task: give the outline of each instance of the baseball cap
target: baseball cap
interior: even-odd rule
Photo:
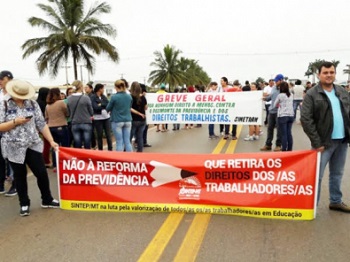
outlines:
[[[6,70],[2,71],[0,73],[0,77],[1,81],[4,77],[8,77],[9,79],[13,79],[13,76],[11,72]]]
[[[277,74],[274,80],[275,82],[279,81],[284,80],[284,76],[281,74]]]

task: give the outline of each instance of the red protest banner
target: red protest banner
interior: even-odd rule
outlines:
[[[60,147],[59,153],[59,177],[61,208],[71,210],[137,212],[143,211],[154,212],[170,212],[174,211],[189,212],[198,212],[272,218],[309,220],[315,218],[315,211],[317,179],[317,151],[298,151],[278,153],[226,154],[201,154],[197,155],[177,154],[135,153],[100,151],[95,151]]]

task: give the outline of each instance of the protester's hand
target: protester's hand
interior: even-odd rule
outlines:
[[[318,148],[316,148],[316,152],[317,151],[322,153],[325,149],[325,148],[326,147],[322,146]]]
[[[59,146],[55,141],[51,141],[53,142],[50,142],[50,146],[56,151],[57,151]]]
[[[32,118],[18,117],[14,119],[14,122],[16,126],[19,125],[29,122],[31,119]]]

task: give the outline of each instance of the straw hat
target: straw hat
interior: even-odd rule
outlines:
[[[10,80],[6,85],[6,90],[7,92],[11,97],[23,100],[32,98],[35,94],[35,88],[28,82],[20,80]]]

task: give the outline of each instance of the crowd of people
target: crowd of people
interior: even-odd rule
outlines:
[[[112,133],[116,144],[116,151],[132,152],[135,146],[136,152],[143,152],[143,148],[152,146],[147,143],[148,126],[146,119],[147,102],[145,86],[137,82],[133,82],[130,87],[125,78],[115,81],[116,92],[109,99],[104,95],[104,84],[98,83],[94,86],[90,83],[85,85],[77,79],[63,94],[59,88],[40,88],[37,100],[31,100],[35,92],[34,87],[25,81],[14,80],[11,72],[3,70],[0,74],[1,97],[0,112],[1,150],[0,163],[0,193],[10,197],[18,194],[20,205],[20,216],[29,216],[30,200],[28,196],[26,164],[28,165],[37,179],[37,183],[41,193],[43,208],[59,208],[59,202],[52,197],[46,168],[51,167],[56,168],[55,151],[59,146],[103,150],[105,137],[107,150],[113,150]],[[292,83],[286,82],[282,73],[264,83],[246,82],[243,87],[237,79],[230,84],[226,77],[221,78],[220,85],[216,82],[211,82],[206,88],[199,86],[175,89],[175,92],[253,92],[257,90],[263,90],[263,101],[266,112],[264,123],[267,127],[266,141],[260,151],[271,151],[276,130],[275,146],[273,151],[293,151],[292,125],[297,121],[297,110],[300,109],[300,122],[314,149],[322,153],[321,160],[319,184],[321,184],[325,167],[329,162],[330,176],[330,209],[350,213],[350,208],[342,202],[341,181],[343,174],[347,150],[347,145],[350,141],[350,106],[348,89],[335,85],[335,66],[329,62],[320,65],[319,72],[320,83],[312,86],[310,82],[304,87],[299,79]],[[237,140],[237,125],[218,124],[220,134],[225,139]],[[262,133],[261,126],[250,124],[247,137],[242,140],[249,142],[258,140]],[[215,124],[208,124],[209,139],[220,138],[215,133]],[[168,124],[158,124],[155,132],[164,132],[168,130]],[[4,186],[5,179],[11,180],[12,184],[6,193]],[[158,93],[166,93],[165,85],[161,84]],[[184,129],[192,129],[194,124],[189,123],[183,125]],[[180,124],[173,124],[173,131],[180,130]]]
[[[151,147],[147,142],[147,133],[145,115],[147,108],[146,87],[134,81],[129,90],[127,81],[122,79],[115,82],[116,93],[109,99],[104,95],[104,84],[98,83],[93,87],[91,83],[84,85],[81,81],[77,80],[72,83],[72,87],[68,87],[65,94],[58,88],[39,88],[37,100],[32,99],[36,93],[34,86],[25,81],[15,79],[10,71],[1,71],[0,76],[0,132],[1,136],[0,175],[0,194],[7,196],[14,196],[18,195],[20,207],[20,216],[30,216],[30,202],[27,185],[27,165],[36,177],[41,194],[42,201],[41,208],[59,208],[59,201],[53,198],[51,194],[47,169],[52,167],[56,173],[56,161],[55,152],[59,146],[103,150],[105,137],[107,150],[111,151],[113,146],[112,137],[112,132],[115,138],[117,151],[134,151],[131,142],[134,137],[136,152],[142,152],[144,147]],[[12,184],[6,192],[5,188],[5,180]]]

